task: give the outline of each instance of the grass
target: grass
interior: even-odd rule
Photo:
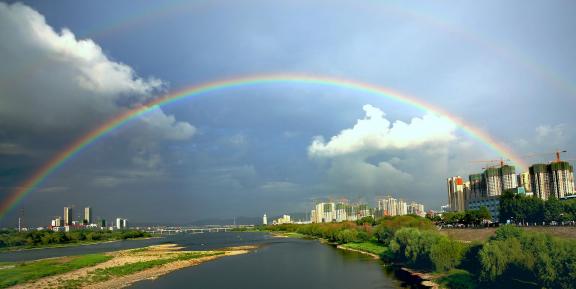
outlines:
[[[93,266],[111,259],[113,257],[102,254],[91,254],[79,256],[55,258],[29,262],[15,263],[3,263],[4,268],[0,270],[0,288],[4,288],[15,285],[36,280],[45,277],[64,273],[86,267]]]
[[[454,239],[469,242],[474,242],[478,241],[483,242],[487,241],[490,237],[494,235],[497,228],[457,228],[443,229],[439,231],[439,232],[448,236]],[[566,226],[567,227],[558,226],[556,227],[519,227],[525,230],[535,232],[533,231],[544,233],[553,236],[568,239],[576,239],[576,227],[572,227]]]
[[[224,252],[217,251],[215,252],[190,252],[179,254],[177,256],[161,259],[137,262],[108,268],[99,269],[89,274],[88,276],[77,279],[69,280],[65,281],[61,287],[70,289],[75,288],[80,288],[88,284],[101,282],[109,280],[115,277],[125,276],[173,262],[198,258],[203,257],[219,255],[224,254]]]
[[[282,234],[285,236],[291,238],[309,238],[307,237],[309,236],[305,235],[295,232],[287,232]]]
[[[476,279],[474,275],[465,270],[458,269],[454,269],[445,274],[439,278],[434,281],[444,288],[459,289],[473,289],[478,287]]]
[[[383,255],[389,251],[389,248],[383,245],[379,244],[375,242],[367,241],[369,242],[353,243],[348,243],[341,245],[342,247],[347,248],[353,249],[370,253],[375,254],[379,256]]]

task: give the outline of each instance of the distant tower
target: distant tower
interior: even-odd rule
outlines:
[[[263,225],[267,225],[268,224],[267,219],[267,215],[265,214],[264,213],[262,221]]]
[[[84,218],[83,223],[86,224],[91,224],[92,222],[92,214],[91,207],[85,207],[84,210]]]
[[[18,229],[19,233],[21,231],[24,224],[23,225],[24,219],[24,209],[22,208],[20,212],[20,215],[18,219]]]
[[[72,225],[73,217],[73,211],[72,207],[64,207],[64,225]]]

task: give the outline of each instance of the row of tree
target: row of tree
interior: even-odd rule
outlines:
[[[108,231],[110,230],[76,230],[68,232],[56,232],[49,230],[45,230],[21,232],[14,230],[0,230],[0,248],[13,247],[33,247],[57,244],[66,244],[93,241],[120,240],[145,237],[149,237],[150,234],[142,231],[134,230]]]
[[[528,288],[576,288],[576,242],[572,240],[562,239],[508,225],[498,228],[494,236],[484,243],[465,243],[452,239],[438,231],[432,220],[409,215],[407,216],[386,217],[378,220],[374,226],[367,222],[351,222],[299,225],[290,224],[264,227],[268,230],[296,232],[307,235],[323,238],[336,243],[364,242],[369,241],[387,248],[381,257],[386,261],[426,271],[432,271],[445,274],[454,269],[464,272],[461,276],[447,281],[448,288],[499,288],[506,286]]]
[[[500,221],[505,222],[508,220],[515,223],[523,222],[534,223],[538,223],[565,222],[576,221],[576,200],[561,201],[554,197],[551,197],[545,201],[537,197],[528,197],[516,194],[512,191],[507,190],[500,196]]]
[[[477,226],[485,224],[492,221],[492,217],[489,211],[486,207],[482,206],[477,210],[467,210],[463,212],[447,212],[443,213],[441,217],[437,216],[431,217],[430,219],[437,223],[444,224],[455,225],[460,224],[468,226]]]

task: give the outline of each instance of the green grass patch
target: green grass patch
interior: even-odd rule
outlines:
[[[388,247],[385,246],[381,244],[379,244],[375,242],[367,241],[369,242],[353,243],[349,243],[341,245],[343,247],[357,250],[374,254],[381,256],[388,252],[389,251]]]
[[[309,238],[307,237],[309,236],[305,235],[299,233],[293,232],[287,232],[282,234],[285,236],[291,238]]]
[[[453,289],[473,289],[477,288],[477,278],[473,275],[467,271],[458,269],[451,270],[445,275],[435,280],[441,287]]]
[[[177,256],[161,259],[132,263],[114,267],[99,269],[85,277],[79,279],[69,280],[65,281],[61,288],[65,288],[69,289],[76,288],[80,288],[86,285],[106,281],[116,277],[130,275],[141,271],[156,267],[176,261],[188,260],[197,258],[224,254],[224,252],[217,251],[215,252],[191,252],[179,254]]]
[[[14,267],[5,268],[0,270],[0,288],[4,288],[15,285],[36,280],[45,277],[65,273],[82,268],[92,266],[109,260],[113,257],[102,254],[89,254],[89,255],[55,258],[36,261],[17,263],[4,263],[3,266],[7,266],[14,265]]]

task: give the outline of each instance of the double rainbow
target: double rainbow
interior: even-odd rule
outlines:
[[[483,131],[442,109],[425,102],[415,97],[402,94],[391,89],[357,81],[330,77],[292,74],[267,74],[221,80],[192,86],[153,100],[144,105],[128,110],[110,119],[98,127],[79,138],[57,154],[14,190],[0,205],[0,219],[24,197],[29,193],[39,187],[43,181],[59,168],[65,164],[67,160],[80,153],[82,149],[130,121],[156,108],[173,103],[179,100],[212,92],[249,86],[254,86],[264,84],[302,84],[342,88],[385,97],[430,113],[436,114],[448,119],[473,138],[484,144],[502,157],[509,159],[517,165],[523,168],[528,167],[515,153]]]

